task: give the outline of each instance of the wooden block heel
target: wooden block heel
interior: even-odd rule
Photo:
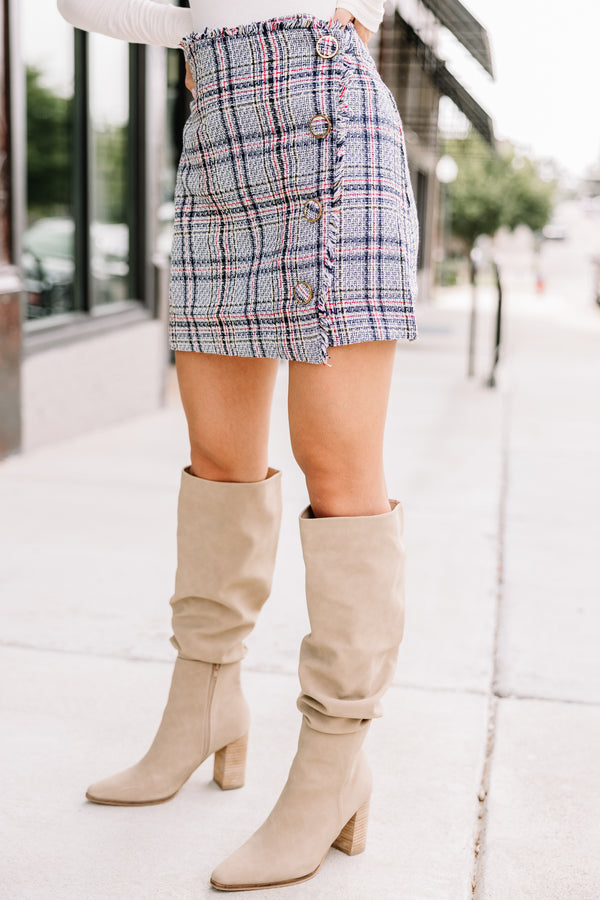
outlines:
[[[247,734],[217,751],[214,755],[214,767],[213,778],[222,790],[230,790],[240,788],[244,785],[248,739]]]
[[[335,841],[332,846],[340,850],[348,855],[357,855],[365,850],[369,810],[369,801],[366,801],[356,812],[344,827]]]

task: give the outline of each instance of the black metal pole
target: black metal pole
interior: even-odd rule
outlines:
[[[90,150],[89,139],[88,96],[89,87],[88,62],[88,40],[87,33],[78,29],[74,29],[75,53],[74,120],[74,211],[75,233],[75,308],[84,311],[90,311],[92,294],[91,277],[90,223],[89,189],[90,167],[89,154]]]
[[[476,281],[477,269],[477,265],[472,252],[470,258],[470,275],[472,296],[471,299],[471,307],[469,331],[468,368],[467,376],[472,377],[475,373],[475,355],[476,333],[477,311],[477,285]]]
[[[148,247],[147,242],[146,151],[145,147],[146,127],[146,111],[145,46],[132,44],[129,51],[129,109],[127,185],[128,200],[127,207],[129,234],[129,297],[146,302],[149,306],[153,306],[155,299],[147,296],[149,285],[147,274]]]
[[[497,304],[495,343],[493,363],[490,375],[486,385],[492,388],[496,386],[495,372],[500,358],[500,353],[502,330],[502,301],[503,297],[500,270],[496,260],[493,260],[493,265],[496,281],[498,299]]]

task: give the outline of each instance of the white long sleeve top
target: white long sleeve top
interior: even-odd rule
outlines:
[[[84,30],[96,32],[130,42],[177,47],[184,36],[193,32],[200,32],[205,28],[231,27],[288,15],[309,14],[329,21],[337,5],[347,10],[370,31],[376,31],[383,17],[383,0],[290,0],[229,0],[223,5],[210,0],[190,0],[190,9],[184,9],[156,0],[57,0],[58,9],[63,17],[74,26]]]

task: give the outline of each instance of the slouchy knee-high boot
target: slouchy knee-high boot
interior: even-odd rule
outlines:
[[[303,715],[297,752],[284,788],[269,817],[253,836],[214,871],[210,882],[217,888],[231,891],[275,887],[301,882],[315,875],[332,845],[350,855],[364,850],[372,779],[363,744],[371,719],[381,715],[380,700],[393,678],[404,625],[404,554],[402,509],[399,501],[390,501],[390,511],[376,516],[314,518],[310,506],[301,513],[299,523],[306,570],[306,589],[311,632],[302,641],[299,670],[302,691],[297,704]]]
[[[214,778],[223,790],[243,786],[250,712],[241,689],[240,668],[246,649],[243,641],[252,629],[271,588],[281,517],[281,471],[269,469],[266,480],[251,483],[215,482],[191,475],[188,467],[182,470],[177,516],[177,567],[174,593],[171,598],[173,635],[171,641],[178,652],[168,699],[157,734],[147,754],[135,766],[91,786],[85,794],[90,801],[113,805],[146,805],[160,803],[172,798],[199,765],[214,752]]]

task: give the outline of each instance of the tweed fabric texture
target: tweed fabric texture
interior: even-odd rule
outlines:
[[[417,214],[407,165],[401,120],[393,96],[379,75],[373,60],[353,26],[302,15],[189,34],[180,42],[197,86],[185,128],[176,184],[169,309],[169,340],[171,348],[240,356],[267,357],[329,364],[328,347],[367,341],[418,337],[414,311],[418,238]]]

